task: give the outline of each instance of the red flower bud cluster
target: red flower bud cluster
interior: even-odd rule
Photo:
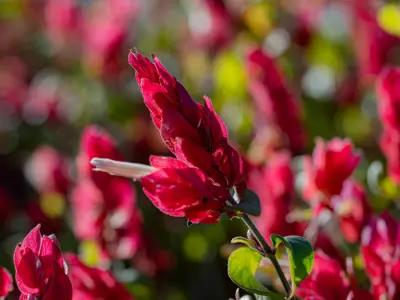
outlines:
[[[195,102],[184,88],[163,66],[157,57],[153,55],[154,63],[136,51],[129,54],[129,63],[136,71],[136,77],[146,105],[149,110],[154,123],[159,130],[164,141],[172,153],[176,155],[177,159],[166,159],[152,158],[152,165],[158,170],[141,179],[145,192],[156,206],[162,211],[172,216],[184,216],[193,222],[213,223],[217,221],[229,197],[229,189],[235,187],[240,191],[246,186],[243,177],[243,163],[240,155],[228,143],[228,134],[227,129],[221,118],[217,115],[208,97],[204,97],[204,105]]]
[[[14,254],[14,263],[16,271],[16,283],[19,289],[22,293],[20,299],[33,299],[54,300],[52,299],[68,300],[72,300],[72,288],[71,283],[67,275],[68,269],[62,254],[59,243],[54,235],[47,236],[40,233],[40,225],[37,225],[24,239],[16,248]]]
[[[255,102],[259,123],[259,129],[267,126],[268,130],[276,130],[282,142],[272,141],[266,141],[266,151],[278,149],[282,147],[290,149],[293,153],[298,153],[303,149],[305,137],[300,121],[299,110],[296,100],[286,86],[284,80],[275,63],[271,58],[260,49],[256,49],[249,54],[247,60],[247,66],[249,77],[249,90]]]

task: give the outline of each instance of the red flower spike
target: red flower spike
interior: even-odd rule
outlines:
[[[8,271],[8,270],[0,266],[0,298],[4,297],[5,298],[13,289],[13,280],[11,275]]]
[[[283,78],[273,60],[269,57],[261,49],[256,49],[249,54],[247,60],[247,68],[249,76],[249,91],[254,98],[261,130],[267,126],[270,128],[275,128],[280,136],[284,136],[283,140],[287,140],[286,147],[296,154],[301,151],[304,145],[304,132],[300,120],[300,114],[296,100],[288,90],[284,82]],[[265,147],[275,149],[281,145],[267,145]],[[271,140],[265,142],[269,143],[274,142]]]
[[[67,254],[66,257],[69,267],[69,277],[72,283],[73,295],[72,300],[110,299],[129,300],[133,300],[129,293],[122,284],[116,281],[116,280],[110,271],[103,270],[87,266],[81,262],[77,256],[73,254]]]
[[[140,181],[146,194],[156,207],[166,214],[179,217],[184,216],[193,223],[215,223],[218,221],[226,200],[229,199],[229,192],[224,188],[220,188],[212,184],[205,174],[199,169],[190,167],[182,162],[172,158],[153,157],[151,159],[152,166],[158,169],[147,176],[142,177]]]
[[[179,159],[187,164],[201,169],[217,184],[229,188],[243,183],[243,170],[241,157],[227,142],[228,135],[227,130],[221,119],[216,113],[209,98],[205,97],[203,106],[195,102],[184,88],[162,65],[158,58],[153,54],[154,63],[137,52],[129,52],[128,62],[136,71],[136,79],[142,92],[145,104],[149,110],[155,126],[160,130],[162,138],[168,147]]]
[[[103,260],[107,262],[110,258],[127,259],[132,258],[141,243],[141,232],[142,222],[141,215],[135,204],[136,195],[131,182],[125,178],[113,177],[101,172],[93,172],[90,162],[94,157],[104,157],[108,159],[115,159],[121,161],[122,157],[119,153],[110,135],[99,127],[91,125],[86,128],[82,136],[80,151],[77,159],[78,169],[81,180],[73,191],[71,199],[73,208],[73,226],[75,235],[80,239],[94,241],[101,251]]]
[[[371,215],[371,210],[367,201],[365,191],[361,185],[352,180],[348,180],[343,183],[343,188],[340,195],[333,196],[331,200],[331,205],[334,212],[338,217],[341,230],[346,240],[350,243],[354,243],[359,242],[362,230],[368,221]]]
[[[348,279],[342,267],[338,261],[329,257],[320,251],[316,251],[313,269],[311,273],[298,287],[295,294],[305,300],[339,300],[372,300],[373,298],[369,292],[361,289]]]
[[[282,236],[293,234],[296,230],[293,223],[287,223],[286,217],[290,210],[290,206],[294,191],[294,176],[290,164],[290,153],[276,153],[271,159],[269,164],[265,166],[262,171],[252,170],[249,176],[249,187],[259,195],[261,204],[261,216],[255,219],[257,225],[264,237],[269,237],[273,232]]]
[[[350,176],[357,166],[360,160],[360,155],[354,151],[351,140],[335,138],[330,141],[326,142],[321,139],[317,139],[316,145],[312,157],[307,157],[305,161],[305,168],[307,179],[307,185],[304,192],[306,198],[310,200],[320,193],[329,198],[331,196],[340,194],[345,180],[350,177]]]
[[[67,276],[67,269],[58,242],[54,236],[42,236],[40,232],[40,225],[37,225],[16,248],[14,254],[14,263],[16,270],[16,282],[18,287],[22,294],[20,299],[30,299],[30,297],[40,297],[40,299],[51,299],[72,300],[72,291],[71,284]]]
[[[361,246],[361,253],[364,260],[366,272],[370,279],[373,292],[376,298],[387,297],[390,299],[398,299],[400,295],[399,256],[400,252],[400,225],[387,213],[383,213],[382,215],[371,220],[370,224],[364,228],[362,235]]]
[[[383,126],[383,134],[380,142],[381,148],[387,159],[389,176],[398,184],[400,184],[400,120],[400,72],[400,68],[390,68],[383,72],[378,79],[376,89],[378,100],[379,115]]]

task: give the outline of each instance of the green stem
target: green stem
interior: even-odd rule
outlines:
[[[290,295],[291,291],[291,289],[290,285],[285,276],[283,271],[276,258],[274,248],[273,250],[265,240],[249,216],[245,213],[241,214],[241,218],[246,225],[252,233],[272,263],[282,283],[287,294],[288,295]]]

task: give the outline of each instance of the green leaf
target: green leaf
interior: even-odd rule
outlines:
[[[228,274],[232,281],[240,287],[245,290],[252,293],[260,295],[265,295],[270,297],[274,299],[283,299],[283,296],[280,295],[269,290],[255,278],[255,275],[260,263],[262,256],[260,253],[253,249],[245,247],[243,247],[234,251],[230,256],[228,260]]]
[[[289,236],[283,237],[279,235],[273,234],[271,236],[271,240],[275,248],[283,243],[287,251],[289,257],[292,289],[289,299],[294,295],[297,286],[301,282],[309,275],[312,269],[314,262],[314,251],[311,244],[307,240],[302,237],[298,236]]]
[[[243,196],[241,198],[241,202],[233,205],[229,208],[242,211],[254,216],[260,216],[261,212],[261,207],[259,198],[257,194],[253,191],[249,189],[246,189]]]
[[[256,248],[257,245],[255,241],[247,239],[243,237],[234,237],[231,241],[231,243],[235,243],[233,244],[239,243],[244,244],[251,248]]]

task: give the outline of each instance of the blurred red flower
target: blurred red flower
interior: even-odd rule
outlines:
[[[37,225],[24,239],[16,248],[14,254],[14,263],[16,271],[16,282],[18,287],[22,294],[20,299],[30,299],[33,297],[38,297],[41,299],[49,299],[72,300],[72,290],[71,283],[67,275],[67,268],[58,241],[54,235],[47,236],[40,233],[40,225]]]
[[[72,299],[77,300],[85,300],[100,299],[109,300],[114,299],[129,300],[133,300],[133,298],[122,284],[118,282],[110,271],[88,266],[81,262],[77,256],[73,254],[66,254],[65,256],[69,269],[69,277],[71,281],[73,293]]]
[[[9,293],[9,292],[13,290],[13,280],[11,275],[8,270],[0,266],[0,298],[4,297],[5,298]]]
[[[64,157],[52,147],[43,145],[36,148],[30,158],[26,167],[26,175],[39,193],[58,193],[64,195],[68,192],[71,183],[71,179],[69,176],[68,163],[66,158]]]
[[[362,185],[352,180],[346,180],[343,185],[343,188],[340,194],[332,197],[331,201],[331,205],[335,214],[338,216],[341,230],[346,240],[350,243],[356,243],[360,241],[361,233],[362,230],[369,220],[371,213],[371,209],[368,204],[365,192]]]
[[[344,181],[350,176],[357,166],[360,160],[360,155],[355,151],[351,142],[349,139],[335,138],[327,142],[321,139],[317,139],[315,148],[311,157],[305,157],[305,168],[307,181],[304,193],[305,198],[310,200],[321,192],[326,197],[330,197],[341,193]]]
[[[111,258],[127,259],[133,257],[141,242],[141,235],[142,221],[141,214],[135,204],[136,195],[131,182],[125,178],[115,177],[99,172],[95,172],[91,170],[90,160],[95,157],[103,157],[122,160],[111,137],[104,131],[94,126],[89,126],[83,131],[80,150],[77,160],[79,174],[81,179],[74,189],[71,196],[73,211],[73,226],[75,234],[79,239],[94,241],[99,247],[102,253],[102,259],[107,260]]]
[[[390,299],[399,299],[400,295],[400,245],[399,240],[400,236],[399,223],[395,220],[386,212],[372,220],[368,226],[364,228],[362,235],[361,248],[361,252],[365,265],[365,270],[369,277],[371,282],[373,292],[376,298],[387,297]]]
[[[386,157],[388,164],[388,170],[389,176],[399,184],[400,184],[400,68],[389,68],[381,73],[377,81],[376,90],[378,101],[378,106],[380,119],[383,125],[383,134],[381,140],[381,148]]]
[[[249,187],[257,193],[260,199],[261,205],[261,216],[256,218],[256,225],[265,238],[269,238],[272,233],[278,234],[283,236],[295,233],[294,223],[287,223],[286,217],[290,210],[290,206],[293,199],[294,187],[294,176],[290,165],[291,161],[290,154],[285,152],[281,152],[272,156],[268,164],[261,170],[251,170],[249,177]]]
[[[284,80],[274,61],[265,53],[260,49],[255,49],[247,56],[247,68],[249,76],[249,90],[255,102],[259,124],[259,128],[267,127],[277,130],[283,141],[283,146],[288,148],[294,153],[300,152],[304,145],[305,134],[300,121],[300,114],[297,101],[289,91],[285,84]],[[282,147],[282,145],[274,143],[265,145],[267,151]]]
[[[316,251],[313,269],[311,273],[298,287],[295,294],[305,300],[348,300],[350,299],[355,300],[373,300],[372,296],[368,291],[362,290],[351,280],[348,278],[339,262],[320,251]]]
[[[153,55],[154,63],[136,51],[130,53],[128,59],[130,64],[136,71],[136,78],[144,98],[145,103],[149,110],[154,123],[159,130],[164,141],[170,150],[176,155],[178,159],[190,165],[202,169],[215,183],[229,188],[243,183],[243,164],[240,155],[228,143],[228,134],[227,129],[221,118],[217,115],[209,98],[204,96],[205,105],[203,106],[195,102],[184,88],[163,66],[157,57]]]

